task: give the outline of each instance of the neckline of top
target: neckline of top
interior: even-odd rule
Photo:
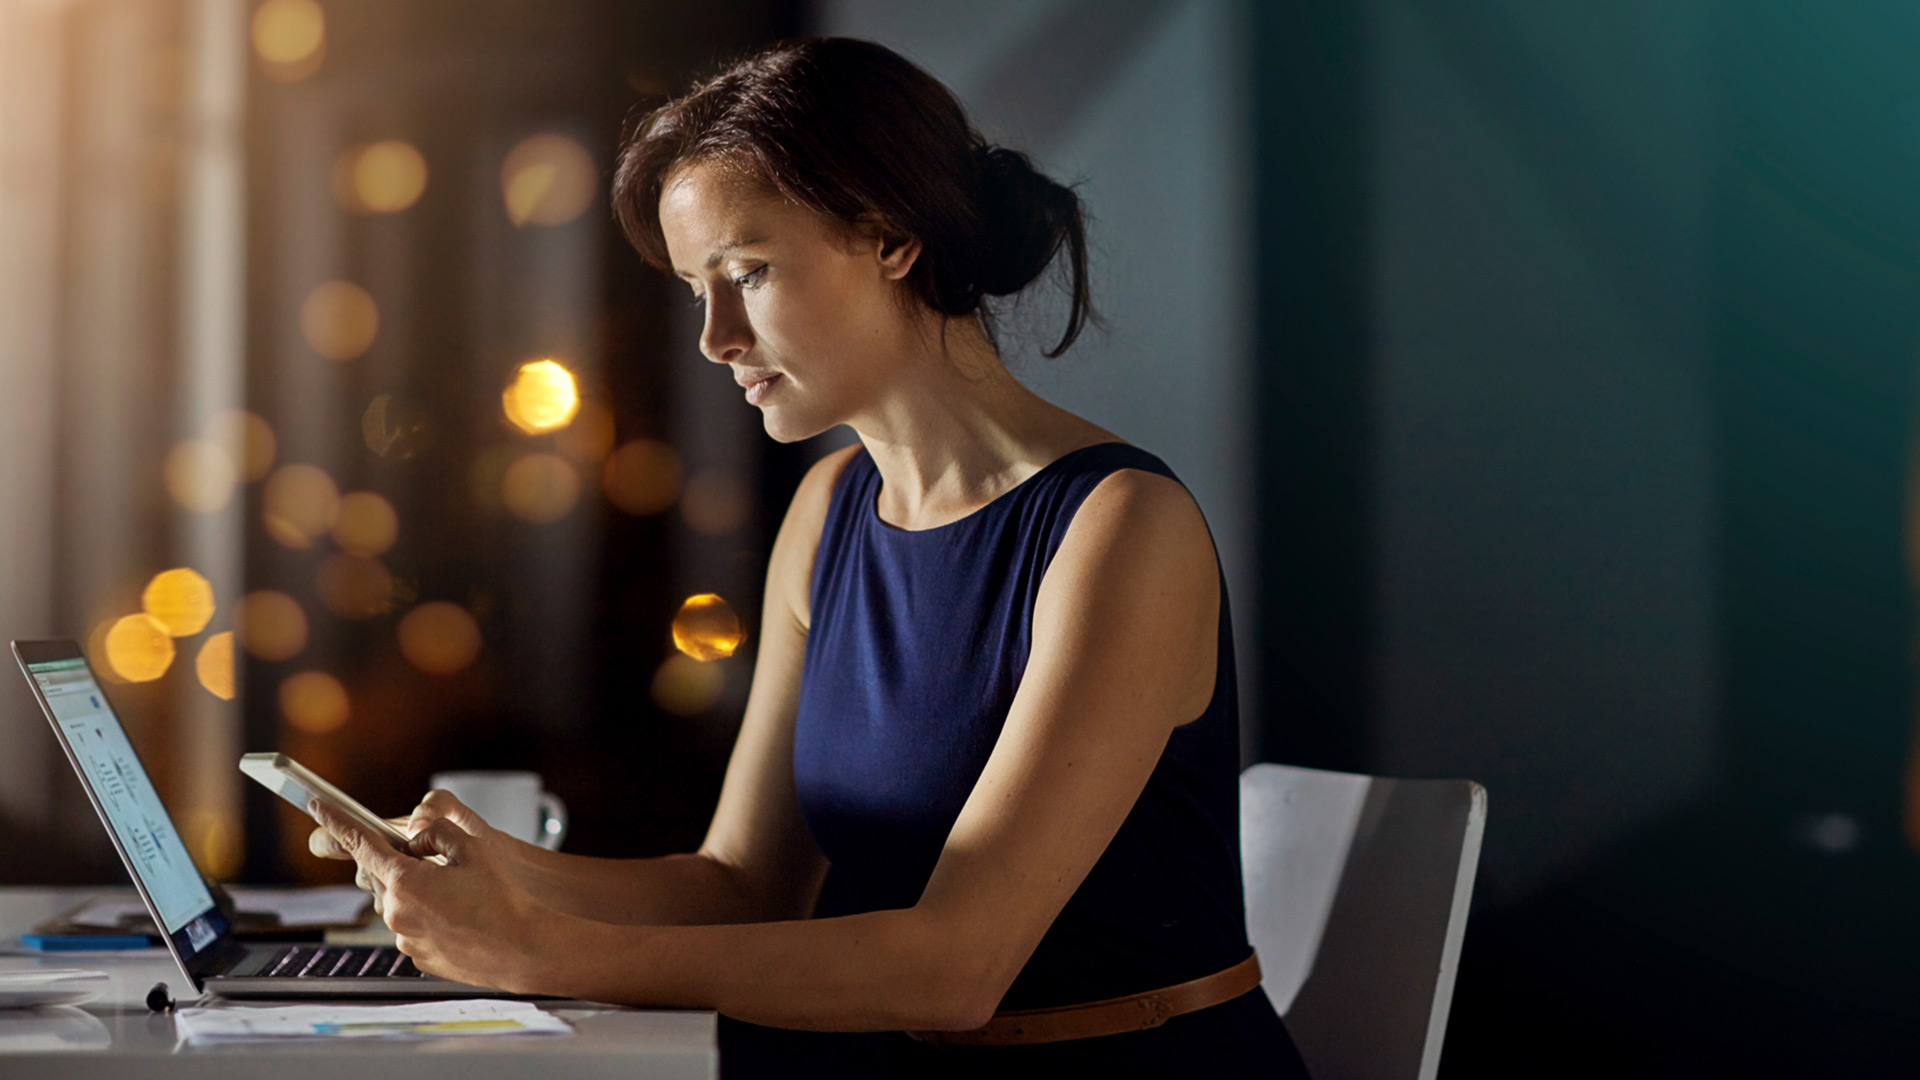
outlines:
[[[887,522],[878,512],[879,484],[876,484],[872,499],[865,500],[865,516],[888,534],[908,536],[922,536],[939,533],[979,519],[989,511],[1006,502],[1033,482],[1070,459],[1092,450],[1117,447],[1132,448],[1133,444],[1118,440],[1108,440],[1089,444],[1068,451],[1042,466],[1026,478],[974,510],[954,520],[922,529],[907,529]],[[873,465],[871,455],[862,449],[861,454],[867,457],[877,477],[877,465]]]

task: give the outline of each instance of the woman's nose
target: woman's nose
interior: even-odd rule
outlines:
[[[717,363],[733,363],[743,358],[753,343],[751,328],[739,298],[721,290],[715,290],[709,294],[700,344],[701,352],[710,360]]]

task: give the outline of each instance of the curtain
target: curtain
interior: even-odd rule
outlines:
[[[0,0],[0,634],[10,638],[70,637],[86,643],[126,728],[203,871],[222,877],[238,869],[238,710],[199,678],[197,653],[221,628],[230,628],[240,566],[238,497],[216,509],[188,510],[169,496],[167,462],[180,441],[204,437],[217,414],[241,404],[244,224],[242,148],[246,9],[239,0]],[[0,853],[0,881],[55,881],[118,876],[110,846],[22,679],[0,677]],[[129,682],[102,656],[107,627],[144,611],[143,594],[156,574],[187,567],[211,585],[215,612],[202,630],[165,641],[174,655],[157,677]]]

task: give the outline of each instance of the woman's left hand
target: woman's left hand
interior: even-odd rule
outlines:
[[[316,800],[308,810],[334,840],[384,892],[383,919],[396,936],[396,945],[424,972],[468,983],[519,992],[534,992],[545,957],[537,943],[550,920],[542,917],[544,907],[505,873],[505,857],[490,831],[478,836],[441,817],[412,836],[409,853],[398,851],[385,840]],[[427,859],[435,855],[444,857],[445,865]]]

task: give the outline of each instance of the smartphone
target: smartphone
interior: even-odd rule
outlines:
[[[409,851],[409,836],[387,820],[377,815],[327,781],[284,754],[278,753],[250,753],[242,756],[238,765],[241,771],[279,795],[305,813],[310,800],[319,799],[385,839],[399,851]]]

